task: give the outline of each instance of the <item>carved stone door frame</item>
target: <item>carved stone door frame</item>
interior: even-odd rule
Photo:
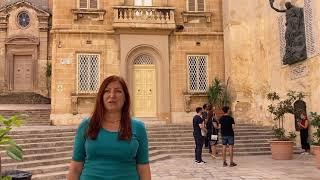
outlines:
[[[5,80],[9,91],[15,91],[14,88],[14,56],[17,55],[27,55],[33,57],[31,58],[33,71],[32,77],[33,75],[33,91],[37,89],[38,87],[38,80],[37,76],[38,72],[38,62],[37,64],[38,56],[38,47],[39,43],[38,39],[34,38],[26,37],[18,37],[14,38],[11,38],[6,41],[6,46],[5,75]]]

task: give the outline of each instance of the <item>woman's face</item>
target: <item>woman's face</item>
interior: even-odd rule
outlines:
[[[113,82],[112,82],[106,87],[105,92],[103,96],[104,106],[107,112],[121,112],[123,106],[125,101],[125,95],[122,87],[120,83],[121,82],[115,81]]]

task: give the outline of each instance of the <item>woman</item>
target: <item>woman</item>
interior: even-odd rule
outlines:
[[[301,154],[309,154],[310,150],[310,146],[308,142],[308,126],[309,124],[307,116],[304,112],[302,113],[301,114],[301,122],[298,122],[298,124],[300,128],[300,137],[302,149],[303,149],[306,151]]]
[[[212,158],[215,159],[217,154],[218,154],[217,150],[218,138],[218,123],[215,117],[215,115],[212,109],[212,105],[209,105],[208,108],[208,120],[206,125],[208,130],[208,136],[207,136],[209,140],[210,146],[209,153],[210,153]]]
[[[130,98],[126,83],[121,77],[115,76],[110,76],[103,81],[98,92],[94,111],[91,117],[83,120],[78,129],[75,138],[72,160],[69,169],[68,180],[105,180],[109,179],[126,180],[151,180],[148,151],[148,142],[146,130],[142,122],[135,120],[131,120],[130,115]]]

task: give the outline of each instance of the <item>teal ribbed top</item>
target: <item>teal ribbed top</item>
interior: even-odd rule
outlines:
[[[90,119],[84,119],[79,126],[75,138],[72,160],[85,163],[81,175],[80,180],[139,180],[139,176],[137,172],[137,164],[145,164],[149,163],[148,140],[146,130],[143,122],[136,120],[132,120],[132,137],[131,141],[119,140],[118,137],[119,132],[111,132],[105,129],[101,128],[96,140],[93,140],[86,138],[86,131],[88,127]]]

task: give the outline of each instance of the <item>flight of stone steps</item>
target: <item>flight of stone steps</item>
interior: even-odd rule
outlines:
[[[76,127],[64,126],[60,127],[52,126],[33,126],[29,127],[23,127],[11,133],[18,144],[20,144],[24,152],[24,162],[16,162],[7,157],[3,151],[1,151],[2,163],[3,170],[8,169],[18,169],[28,171],[33,174],[32,179],[37,180],[65,179],[68,169],[68,164],[70,160],[72,152],[73,140],[75,133]],[[192,134],[192,124],[188,125],[147,125],[149,139],[150,161],[152,162],[173,157],[194,157],[194,140]],[[270,154],[270,148],[268,141],[273,138],[270,127],[261,127],[242,124],[244,125],[237,125],[236,134],[236,138],[235,155],[251,155]],[[208,150],[204,148],[204,156],[208,156]]]
[[[38,126],[39,125],[50,125],[50,112],[51,114],[50,104],[36,104],[38,105],[30,104],[0,104],[0,115],[4,116],[5,117],[9,117],[13,115],[22,115],[24,121],[24,125],[30,126],[34,125]]]
[[[28,126],[37,125],[50,125],[50,112],[51,114],[50,103],[51,102],[50,98],[45,97],[39,94],[38,94],[31,92],[12,92],[4,94],[0,94],[0,115],[7,117],[14,115],[23,114],[24,122],[24,124]]]

